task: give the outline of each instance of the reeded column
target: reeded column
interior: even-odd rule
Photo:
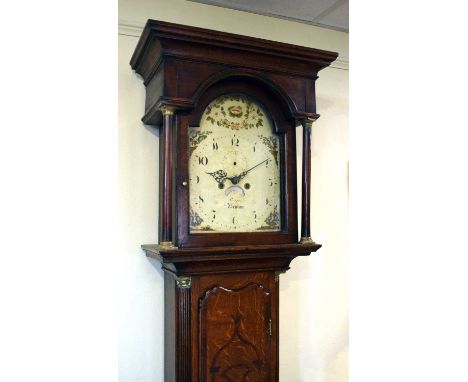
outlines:
[[[161,142],[160,146],[162,162],[160,168],[160,214],[161,218],[160,221],[159,238],[160,246],[169,248],[170,247],[174,247],[172,240],[172,193],[173,177],[172,148],[172,144],[174,117],[174,108],[166,106],[162,106],[160,109],[163,116],[162,134],[160,136]]]
[[[176,305],[178,314],[176,314],[177,319],[176,336],[176,347],[177,351],[176,364],[176,381],[185,382],[190,382],[192,373],[191,360],[192,356],[191,343],[192,342],[191,331],[191,277],[184,276],[176,277],[176,299],[177,303]]]
[[[301,243],[313,243],[310,231],[310,191],[311,157],[311,140],[312,124],[317,120],[312,118],[308,118],[301,121],[303,128],[303,140],[302,163],[302,194],[301,217]]]

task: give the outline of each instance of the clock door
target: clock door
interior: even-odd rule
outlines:
[[[180,143],[177,157],[178,171],[177,229],[177,245],[181,247],[275,243],[280,244],[297,242],[295,147],[295,124],[287,120],[277,100],[264,89],[249,83],[233,82],[210,88],[203,96],[192,113],[180,117],[178,139]]]
[[[272,275],[267,272],[240,276],[209,276],[200,278],[200,285],[202,292],[199,301],[199,322],[200,332],[199,343],[200,365],[199,370],[200,376],[199,380],[205,382],[222,382],[226,381],[245,382],[270,382],[276,380],[275,344],[273,342],[273,314],[275,286]]]

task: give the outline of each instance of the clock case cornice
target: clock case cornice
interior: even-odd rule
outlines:
[[[168,106],[180,110],[191,110],[196,104],[198,98],[208,87],[224,78],[232,78],[236,77],[249,78],[262,82],[285,100],[288,106],[291,119],[300,120],[311,118],[315,120],[319,117],[315,109],[315,89],[314,84],[318,71],[329,65],[338,57],[337,53],[245,36],[153,20],[148,20],[130,62],[131,67],[143,77],[147,90],[145,106],[145,114],[141,120],[146,124],[161,125],[162,121],[161,106]]]

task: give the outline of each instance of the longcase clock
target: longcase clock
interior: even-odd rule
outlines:
[[[320,248],[310,237],[310,139],[312,123],[319,117],[315,107],[315,82],[318,72],[337,58],[336,53],[164,22],[148,20],[131,60],[131,67],[143,77],[146,88],[145,124],[158,126],[160,130],[159,244],[142,246],[147,255],[160,260],[165,276],[165,382],[278,381],[279,274],[286,271],[294,257],[306,256]],[[296,127],[303,125],[301,226],[299,236],[297,196]]]

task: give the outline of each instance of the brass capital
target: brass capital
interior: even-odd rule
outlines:
[[[165,105],[160,107],[160,110],[163,115],[164,116],[169,115],[173,115],[175,110],[175,108],[170,106],[165,106]]]
[[[181,276],[176,278],[176,284],[178,288],[190,288],[191,286],[191,277],[187,276]]]

